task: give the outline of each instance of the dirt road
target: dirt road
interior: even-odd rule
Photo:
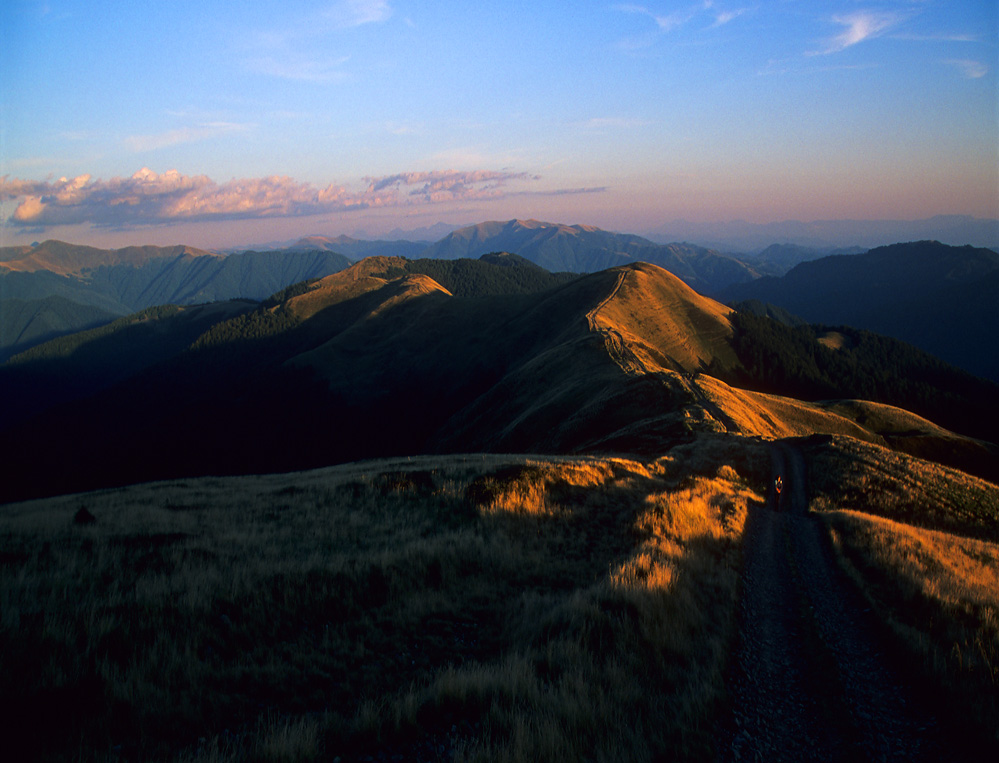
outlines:
[[[943,758],[937,723],[916,700],[912,688],[890,666],[873,620],[835,565],[818,520],[807,513],[805,460],[791,442],[778,442],[772,446],[773,479],[780,474],[784,485],[779,498],[772,489],[767,506],[754,508],[747,519],[739,638],[736,657],[727,679],[732,715],[719,742],[719,760],[813,761],[866,760],[938,760]]]

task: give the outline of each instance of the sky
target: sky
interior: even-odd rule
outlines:
[[[678,221],[881,219],[914,220],[944,213],[999,218],[999,14],[995,0],[828,0],[689,0],[635,3],[542,0],[472,3],[449,0],[170,1],[3,0],[0,11],[0,246],[53,238],[100,246],[183,243],[208,248],[246,246],[316,234],[376,236],[433,225],[529,218],[641,233]]]

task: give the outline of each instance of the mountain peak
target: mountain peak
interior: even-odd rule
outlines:
[[[734,366],[737,362],[729,341],[733,330],[728,319],[731,309],[696,292],[679,278],[661,267],[645,262],[634,262],[605,272],[616,275],[617,282],[610,294],[595,308],[586,315],[593,330],[615,336],[622,345],[628,347],[637,371],[645,373],[667,370],[693,371],[706,367],[716,361],[725,366]]]
[[[732,283],[749,281],[758,275],[751,266],[737,259],[713,251],[687,244],[658,244],[635,235],[609,232],[593,226],[545,222],[533,219],[492,221],[460,229],[427,248],[420,256],[431,259],[475,258],[496,251],[514,253],[551,272],[595,272],[631,262],[647,261],[665,268],[704,293],[716,293]]]
[[[72,244],[57,240],[45,240],[17,259],[5,261],[2,266],[10,270],[25,272],[47,271],[60,275],[79,275],[86,270],[125,264],[138,267],[156,259],[171,259],[183,256],[196,257],[200,256],[217,257],[221,255],[183,245],[164,247],[147,245],[105,250],[93,247]]]

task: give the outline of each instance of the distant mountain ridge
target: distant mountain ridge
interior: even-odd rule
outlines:
[[[824,220],[802,221],[793,220],[767,223],[751,223],[742,220],[704,223],[684,221],[667,223],[646,234],[653,241],[689,240],[726,251],[757,252],[776,242],[815,248],[836,248],[857,246],[867,250],[901,241],[936,240],[955,246],[969,245],[999,250],[999,219],[974,217],[965,215],[939,215],[930,218],[915,220]]]
[[[107,250],[86,246],[76,245],[54,240],[48,240],[36,246],[0,249],[0,269],[15,272],[32,272],[45,271],[61,275],[72,275],[79,276],[99,268],[120,266],[141,267],[153,261],[167,259],[207,257],[221,257],[214,253],[183,245],[167,247],[145,246],[136,246]]]
[[[658,244],[636,235],[609,232],[589,225],[568,225],[530,220],[489,221],[456,230],[426,249],[421,256],[432,259],[453,259],[461,257],[477,257],[492,251],[505,251],[517,254],[552,272],[564,271],[581,273],[597,271],[630,263],[643,261],[660,266],[679,277],[694,289],[710,295],[731,284],[752,280],[759,275],[748,263],[718,252],[689,244]]]
[[[754,255],[746,255],[742,258],[749,263],[763,276],[778,276],[783,275],[798,264],[828,256],[860,254],[867,250],[859,247],[835,248],[823,248],[809,247],[792,244],[772,244],[762,251]]]
[[[108,320],[154,306],[170,304],[186,305],[242,298],[260,300],[289,285],[336,272],[350,265],[350,260],[341,254],[326,251],[246,252],[224,256],[186,246],[162,247],[145,246],[105,251],[51,240],[30,248],[19,247],[0,250],[0,313],[5,327],[0,338],[0,361],[29,346],[32,338],[43,340],[55,332],[77,331],[95,324],[95,309],[105,313]],[[49,329],[30,328],[42,316],[47,316]],[[54,319],[51,304],[59,304],[59,317]],[[42,304],[56,296],[65,302]]]
[[[775,305],[810,322],[863,328],[906,341],[968,371],[993,380],[999,380],[999,353],[994,352],[999,331],[999,254],[991,250],[969,246],[953,247],[932,240],[876,248],[860,255],[827,257],[798,265],[781,278],[762,278],[755,282],[730,286],[723,294],[725,301],[754,300]]]
[[[361,240],[344,235],[334,237],[318,236],[303,237],[286,249],[290,251],[302,250],[309,251],[325,251],[339,253],[353,260],[371,256],[398,256],[410,258],[418,257],[426,248],[429,242],[404,240]]]

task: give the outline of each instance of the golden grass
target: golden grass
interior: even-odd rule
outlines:
[[[320,310],[376,290],[386,285],[390,279],[385,276],[386,271],[395,268],[403,268],[406,262],[404,258],[379,256],[366,258],[346,269],[318,280],[304,293],[292,298],[287,304],[287,308],[300,320],[305,320]]]
[[[837,400],[824,405],[826,410],[856,422],[870,432],[883,435],[896,434],[911,434],[915,433],[943,438],[960,438],[960,436],[934,424],[926,419],[904,409],[884,404],[859,400]]]
[[[205,761],[303,761],[377,753],[484,760],[707,758],[737,597],[739,540],[747,506],[767,482],[767,451],[753,442],[707,440],[677,448],[659,461],[489,456],[398,459],[288,475],[169,482],[5,506],[0,518],[0,698],[14,710],[14,728],[29,728],[28,718],[46,717],[47,734],[39,739],[11,735],[7,748],[40,759],[180,758]]]
[[[857,583],[880,617],[896,635],[904,653],[912,656],[929,683],[948,698],[945,704],[994,743],[999,742],[999,545],[999,486],[956,470],[869,443],[841,437],[804,441],[801,446],[807,460],[811,511],[817,512],[828,527],[840,563]]]
[[[853,347],[855,343],[850,338],[838,331],[827,331],[817,338],[818,343],[832,350],[836,350]]]
[[[822,514],[844,567],[859,583],[882,618],[919,659],[926,674],[948,694],[951,705],[964,717],[972,720],[996,743],[999,737],[999,544],[957,536],[949,533],[917,528],[887,519],[851,511],[829,511]]]
[[[738,389],[706,374],[697,376],[697,384],[706,397],[734,423],[742,434],[773,438],[798,437],[816,433],[840,434],[867,440],[878,439],[875,435],[853,421],[825,408],[821,404],[805,402],[777,395]]]
[[[803,446],[808,461],[810,498],[812,510],[848,509],[874,514],[924,528],[941,530],[992,541],[999,541],[999,486],[961,471],[873,444],[844,437],[834,437],[827,442],[814,441]]]
[[[637,263],[617,270],[618,282],[609,296],[587,315],[592,327],[609,334],[628,349],[628,358],[623,360],[626,370],[633,373],[651,373],[667,369],[675,371],[677,364],[690,372],[717,361],[728,367],[736,365],[737,360],[729,342],[732,332],[727,316],[732,310],[715,301],[698,294],[671,273],[649,263]]]

